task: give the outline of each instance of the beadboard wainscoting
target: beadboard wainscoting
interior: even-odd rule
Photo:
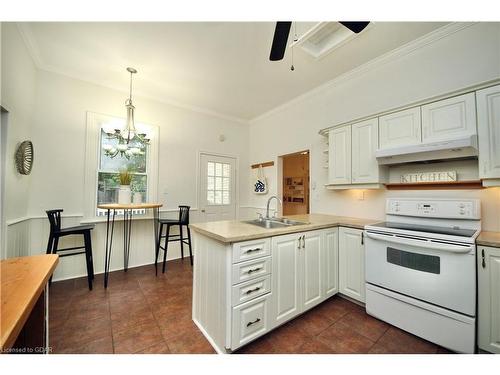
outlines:
[[[7,257],[27,256],[45,253],[49,234],[49,223],[47,218],[42,216],[14,219],[7,223]],[[131,268],[154,263],[154,246],[153,223],[151,218],[142,218],[136,215],[132,225],[129,266]],[[87,276],[84,254],[60,258],[60,260],[53,277],[54,281]],[[98,220],[92,233],[92,243],[94,259],[94,269],[96,274],[104,273],[104,266],[106,231],[106,222],[103,218]],[[123,269],[123,223],[118,215],[115,219],[115,228],[110,269],[111,271]],[[265,207],[256,207],[240,206],[238,214],[241,220],[253,218],[257,216],[256,212],[265,213]],[[83,215],[66,215],[62,214],[62,226],[66,227],[79,225],[88,221],[83,220]],[[83,245],[82,236],[68,236],[60,239],[59,248],[78,246]],[[169,242],[167,260],[177,259],[181,257],[180,242]],[[167,209],[159,212],[162,218],[174,219],[178,218],[178,211],[174,209]],[[191,208],[190,213],[191,222],[199,222],[197,208]],[[184,248],[184,255],[187,262],[189,262],[189,252],[187,244]],[[178,234],[178,227],[172,227],[172,234]],[[161,251],[159,260],[162,260],[163,252]],[[183,233],[187,236],[185,228]]]

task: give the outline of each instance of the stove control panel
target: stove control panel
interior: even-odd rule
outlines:
[[[437,199],[389,198],[386,203],[386,214],[406,216],[421,217],[447,218],[460,219],[480,219],[480,201],[477,199],[466,199],[462,200],[448,199]]]

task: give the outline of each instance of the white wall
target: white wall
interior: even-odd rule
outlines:
[[[31,139],[31,131],[33,124],[33,116],[36,86],[36,69],[15,24],[3,22],[1,26],[1,87],[0,104],[10,113],[2,115],[2,127],[8,126],[5,147],[5,158],[2,170],[5,183],[4,189],[5,198],[3,208],[2,235],[7,234],[6,223],[11,220],[26,217],[28,209],[28,198],[31,176],[24,176],[17,173],[14,163],[14,155],[17,145],[24,140]],[[6,239],[2,238],[0,242],[2,257],[25,254],[25,246],[29,241],[29,231],[18,228]],[[9,253],[8,249],[13,249]]]
[[[33,115],[35,104],[36,78],[36,69],[15,24],[5,22],[0,25],[2,29],[1,36],[2,40],[1,47],[1,74],[2,78],[1,93],[1,104],[8,112],[8,137],[6,151],[7,159],[5,172],[6,184],[6,196],[8,204],[4,207],[6,220],[27,216],[28,202],[27,198],[30,184],[31,176],[24,176],[17,173],[13,160],[14,153],[17,145],[24,140],[30,139],[32,135],[31,131],[33,124]]]
[[[306,149],[311,149],[311,212],[379,219],[383,219],[385,198],[389,196],[427,196],[442,197],[457,196],[480,197],[483,203],[483,228],[490,230],[500,230],[500,188],[477,191],[413,191],[399,192],[379,190],[364,190],[364,200],[359,200],[360,190],[331,191],[322,187],[327,181],[327,170],[323,168],[326,157],[322,152],[326,147],[326,139],[317,133],[320,129],[435,96],[500,77],[500,23],[483,23],[474,25],[435,41],[407,54],[380,64],[375,64],[344,80],[339,80],[338,84],[328,85],[303,98],[253,121],[250,128],[250,164],[275,159],[280,155]],[[276,192],[276,167],[266,168],[272,194]],[[249,205],[257,207],[264,206],[266,197],[250,194]]]

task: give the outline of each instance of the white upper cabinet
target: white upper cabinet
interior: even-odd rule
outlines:
[[[467,94],[458,96],[435,102],[422,106],[422,138],[424,143],[439,141],[443,141],[459,137],[463,137],[477,134],[476,125],[476,110],[474,93]]]
[[[351,125],[347,125],[342,127],[333,129],[329,133],[329,184],[351,184]]]
[[[491,186],[495,185],[500,187],[500,85],[488,88],[476,92],[477,107],[479,154],[479,176],[483,179],[493,179],[488,182],[483,181],[483,184]]]
[[[379,183],[379,167],[375,156],[375,152],[378,147],[378,118],[374,118],[362,122],[353,124],[351,129],[352,135],[352,184],[367,183]]]
[[[421,144],[421,118],[420,107],[416,107],[382,116],[379,118],[380,140],[379,145],[379,149],[388,149],[400,146],[413,145]]]

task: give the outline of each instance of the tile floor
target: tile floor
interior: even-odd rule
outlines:
[[[213,349],[191,320],[192,270],[188,260],[167,262],[167,273],[155,277],[153,265],[130,269],[127,273],[119,271],[110,274],[108,289],[104,291],[102,275],[96,275],[93,292],[88,290],[85,278],[52,283],[50,291],[50,341],[53,353],[214,353]],[[362,307],[339,297],[333,297],[308,312],[241,349],[237,353],[415,353],[448,353],[446,350],[367,315]]]

